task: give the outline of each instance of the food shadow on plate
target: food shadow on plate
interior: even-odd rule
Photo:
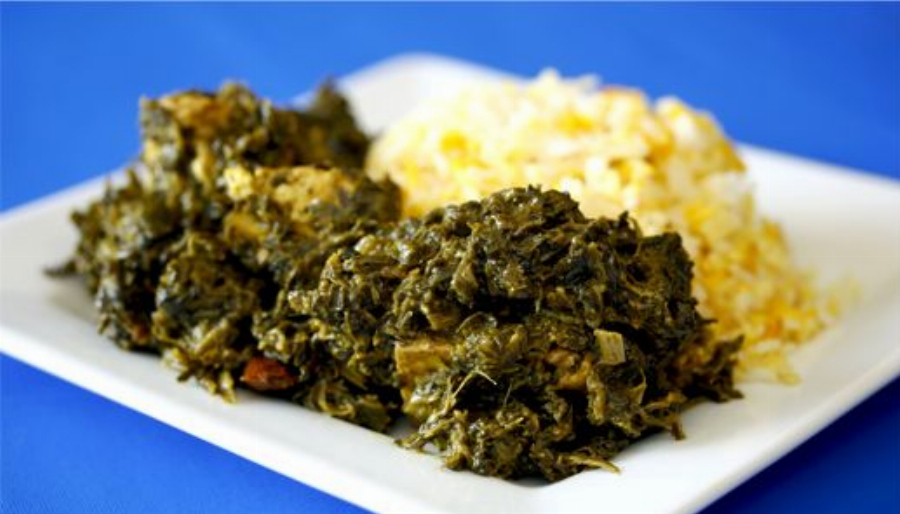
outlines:
[[[50,304],[57,307],[68,315],[73,316],[95,327],[97,322],[97,314],[93,302],[91,297],[85,290],[80,278],[75,276],[72,276],[57,280],[50,281],[52,288],[47,298]],[[98,339],[102,337],[98,334]]]

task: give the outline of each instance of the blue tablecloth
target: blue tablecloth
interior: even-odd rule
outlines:
[[[713,112],[736,139],[900,178],[900,5],[390,5],[268,5],[166,4],[26,5],[0,4],[2,69],[0,75],[2,206],[4,210],[115,168],[137,154],[136,98],[188,87],[213,88],[227,78],[241,78],[263,95],[285,101],[330,74],[341,75],[383,58],[411,50],[442,53],[529,75],[551,64],[566,74],[600,73],[607,81],[640,86],[653,95],[672,93]],[[10,513],[31,512],[360,512],[358,508],[286,478],[6,357],[0,357],[0,497],[0,510]],[[708,508],[706,512],[900,512],[900,381],[896,381],[789,455]]]

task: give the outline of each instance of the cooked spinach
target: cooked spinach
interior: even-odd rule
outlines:
[[[706,397],[720,402],[738,396],[731,377],[739,341],[719,346],[717,355],[705,355],[708,321],[699,316],[691,290],[692,264],[676,233],[645,238],[632,218],[588,220],[566,194],[532,188],[504,189],[482,200],[438,209],[420,218],[399,221],[401,194],[390,180],[375,182],[360,170],[370,140],[356,127],[347,102],[327,84],[306,110],[278,109],[241,86],[227,85],[214,95],[192,91],[141,102],[142,152],[123,184],[109,187],[103,197],[72,216],[81,236],[68,270],[83,276],[99,311],[100,331],[124,348],[157,352],[187,377],[230,399],[236,382],[382,432],[405,414],[418,429],[400,443],[412,449],[437,448],[448,467],[507,478],[541,476],[554,481],[590,468],[614,469],[609,459],[634,441],[660,429],[682,437],[678,416],[691,402]]]
[[[418,432],[402,441],[405,446],[420,449],[431,443],[439,449],[449,467],[502,477],[540,475],[555,481],[587,468],[612,467],[607,459],[649,431],[666,430],[680,438],[679,414],[690,401],[705,396],[719,401],[736,396],[731,377],[736,342],[725,347],[724,354],[691,367],[681,365],[702,347],[706,322],[698,315],[691,293],[691,263],[676,233],[643,238],[635,222],[623,214],[618,220],[585,220],[576,203],[563,193],[528,188],[503,190],[480,201],[438,209],[423,217],[387,227],[330,256],[314,289],[291,291],[292,308],[324,325],[312,342],[330,348],[348,379],[365,388],[372,370],[390,369],[402,399],[402,411],[418,425]]]
[[[281,314],[287,285],[301,285],[314,279],[332,249],[350,244],[382,223],[399,217],[399,191],[391,182],[372,182],[360,170],[370,140],[356,126],[346,101],[327,84],[304,111],[277,108],[240,85],[229,84],[213,95],[192,91],[141,102],[142,149],[139,160],[128,170],[125,184],[108,187],[104,196],[72,216],[81,236],[73,258],[66,268],[83,276],[99,310],[100,331],[122,347],[159,352],[181,372],[181,379],[194,377],[212,391],[232,398],[234,378],[254,354],[259,354],[254,333],[291,322]]]

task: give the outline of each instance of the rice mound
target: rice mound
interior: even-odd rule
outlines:
[[[405,215],[417,215],[447,204],[480,199],[502,188],[533,185],[565,191],[578,201],[586,215],[614,217],[627,209],[648,235],[677,230],[695,263],[694,291],[703,315],[714,320],[712,342],[745,336],[738,369],[740,378],[763,377],[794,383],[798,378],[787,360],[786,350],[813,337],[834,320],[840,309],[839,295],[817,289],[810,273],[795,265],[779,225],[756,212],[751,182],[740,158],[713,118],[671,97],[651,104],[639,90],[598,86],[594,77],[565,80],[551,69],[525,85],[510,82],[472,86],[456,95],[427,103],[391,127],[376,141],[369,154],[366,170],[377,179],[388,174],[403,190]]]

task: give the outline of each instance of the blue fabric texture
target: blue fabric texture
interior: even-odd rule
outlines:
[[[227,78],[242,79],[263,95],[284,102],[327,76],[345,74],[392,55],[416,50],[445,54],[528,75],[552,65],[565,74],[597,73],[607,82],[640,86],[652,95],[675,94],[695,106],[712,111],[735,139],[900,179],[900,4],[671,5],[647,4],[508,5],[312,4],[2,4],[0,10],[0,201],[3,211],[115,168],[137,154],[136,99],[189,87],[214,88]],[[332,512],[357,513],[362,509],[291,480],[5,356],[0,356],[0,511],[7,513]],[[795,512],[900,512],[900,381],[896,381],[772,466],[706,509],[706,513]]]

